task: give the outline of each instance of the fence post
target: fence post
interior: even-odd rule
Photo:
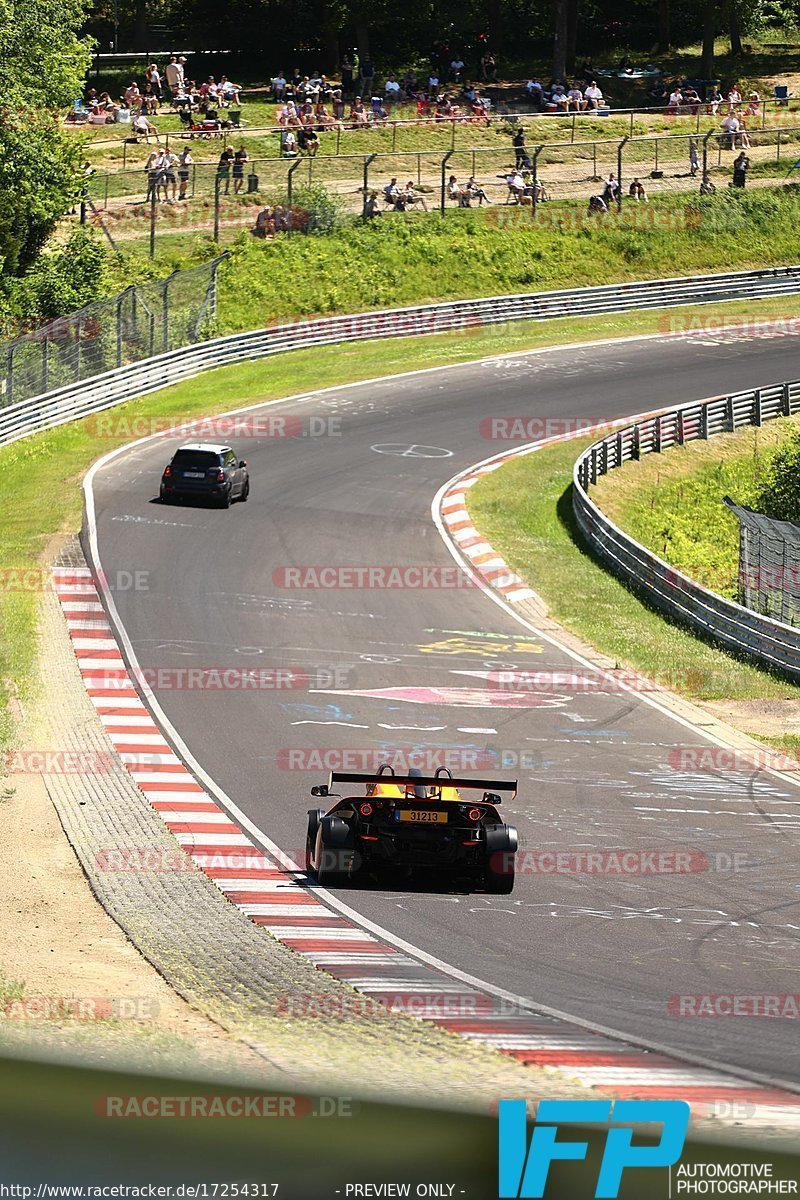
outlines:
[[[715,132],[712,127],[706,134],[703,140],[702,163],[702,185],[707,186],[709,182],[708,161],[708,143],[710,138]]]
[[[766,123],[766,116],[767,102],[765,99],[762,103],[762,120],[761,125],[762,131],[765,127]]]
[[[162,295],[162,319],[163,341],[163,352],[170,350],[169,319],[169,286],[173,276],[172,274],[164,280]]]
[[[80,381],[81,377],[81,316],[79,312],[77,315],[76,336],[76,381]]]
[[[341,131],[341,122],[337,127],[337,132],[336,155],[338,156],[340,152]]]
[[[107,210],[108,206],[108,198],[109,176],[106,172],[105,178],[104,201],[104,209]]]
[[[117,341],[116,350],[116,365],[118,369],[122,366],[123,354],[123,330],[122,313],[124,298],[130,289],[127,289],[118,296],[116,306],[116,337]]]
[[[127,168],[126,167],[127,153],[127,141],[123,138],[123,169]]]
[[[219,224],[220,202],[220,190],[221,178],[218,169],[215,175],[214,200],[214,210],[213,241],[216,243],[219,239]]]
[[[538,170],[538,158],[540,153],[543,149],[545,145],[541,144],[535,149],[532,159],[532,186],[533,188],[531,201],[532,223],[535,223],[537,215]]]
[[[455,145],[456,125],[454,118],[451,122],[452,127],[451,132],[451,150],[455,149]]]
[[[617,209],[621,214],[623,201],[622,177],[623,157],[623,148],[629,139],[627,136],[621,140],[618,146],[617,155],[617,171],[618,193]]]
[[[777,132],[777,161],[780,162],[781,154],[781,132],[780,128]]]
[[[441,213],[444,214],[445,210],[446,186],[445,178],[446,170],[446,166],[453,153],[452,149],[446,153],[442,160],[441,165],[441,183],[440,206]]]
[[[192,167],[191,195],[191,199],[194,199],[195,195],[196,183],[196,169],[197,171],[196,163],[193,162]]]
[[[155,251],[156,214],[157,197],[156,194],[157,189],[154,187],[151,195],[150,218],[150,236],[149,257],[154,259]]]
[[[362,203],[362,217],[365,217],[369,185],[369,167],[377,155],[375,153],[365,156],[363,166],[363,180]]]
[[[13,363],[14,345],[9,345],[6,357],[6,382],[5,401],[6,405],[11,405],[13,402]]]
[[[634,132],[634,112],[635,111],[631,110],[630,115],[630,131],[629,136],[632,137]]]
[[[397,124],[396,119],[392,124],[393,126],[392,151],[396,150]]]

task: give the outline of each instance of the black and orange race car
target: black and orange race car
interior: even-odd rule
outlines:
[[[517,828],[502,822],[497,810],[501,792],[516,795],[517,782],[476,779],[454,779],[446,768],[439,768],[431,778],[416,772],[396,776],[390,766],[383,766],[374,774],[332,771],[328,784],[312,787],[312,796],[336,798],[329,810],[309,809],[306,845],[306,868],[322,885],[343,884],[357,877],[382,874],[391,869],[434,872],[438,878],[467,879],[472,888],[496,894],[511,894],[514,884],[514,866],[518,843]],[[465,799],[460,793],[481,791],[481,799]],[[352,796],[351,785],[364,787],[361,795]],[[333,789],[346,784],[339,794]]]

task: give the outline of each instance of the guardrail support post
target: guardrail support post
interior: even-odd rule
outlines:
[[[622,211],[623,198],[622,179],[623,155],[623,149],[630,137],[625,136],[618,145],[617,156],[617,171],[618,193],[617,208],[619,213]]]
[[[452,149],[446,153],[442,160],[441,165],[441,182],[440,205],[440,211],[443,215],[445,211],[446,185],[445,177],[446,171],[446,166],[453,153]]]
[[[726,416],[730,431],[733,432],[735,428],[735,412],[733,396],[729,395],[726,399]]]
[[[791,398],[790,385],[788,382],[783,384],[781,396],[781,414],[787,416],[791,415]]]
[[[762,394],[761,389],[756,389],[754,396],[754,424],[758,427],[762,426],[763,422],[762,415]]]
[[[662,430],[661,417],[659,414],[655,419],[653,439],[653,453],[661,453],[662,445]]]
[[[708,408],[706,404],[700,406],[700,438],[704,440],[708,440]]]

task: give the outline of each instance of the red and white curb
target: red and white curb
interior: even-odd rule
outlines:
[[[322,903],[306,884],[305,872],[284,868],[275,856],[262,850],[200,785],[171,747],[136,690],[88,568],[54,568],[54,580],[86,690],[113,746],[142,793],[188,856],[247,917],[324,971],[345,982],[369,1000],[364,1010],[377,1007],[426,1020],[466,1039],[486,1045],[523,1063],[545,1068],[602,1093],[618,1097],[687,1099],[696,1117],[711,1116],[742,1122],[745,1118],[782,1127],[800,1126],[800,1095],[749,1082],[720,1071],[685,1064],[659,1052],[643,1050],[556,1017],[529,1012],[470,987],[384,941]],[[303,1015],[314,998],[288,997],[286,1012]],[[109,859],[108,869],[126,870],[125,856]]]
[[[511,570],[504,560],[479,533],[470,519],[466,505],[466,492],[485,475],[497,469],[516,454],[511,453],[464,475],[447,490],[441,502],[441,515],[450,536],[461,552],[485,581],[503,595],[508,602],[515,603],[532,598],[535,594],[516,573]]]

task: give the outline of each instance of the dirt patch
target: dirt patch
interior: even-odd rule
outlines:
[[[697,705],[721,720],[752,736],[774,738],[788,737],[795,738],[800,737],[800,700],[788,698],[775,700],[758,699],[746,700],[694,701]]]

